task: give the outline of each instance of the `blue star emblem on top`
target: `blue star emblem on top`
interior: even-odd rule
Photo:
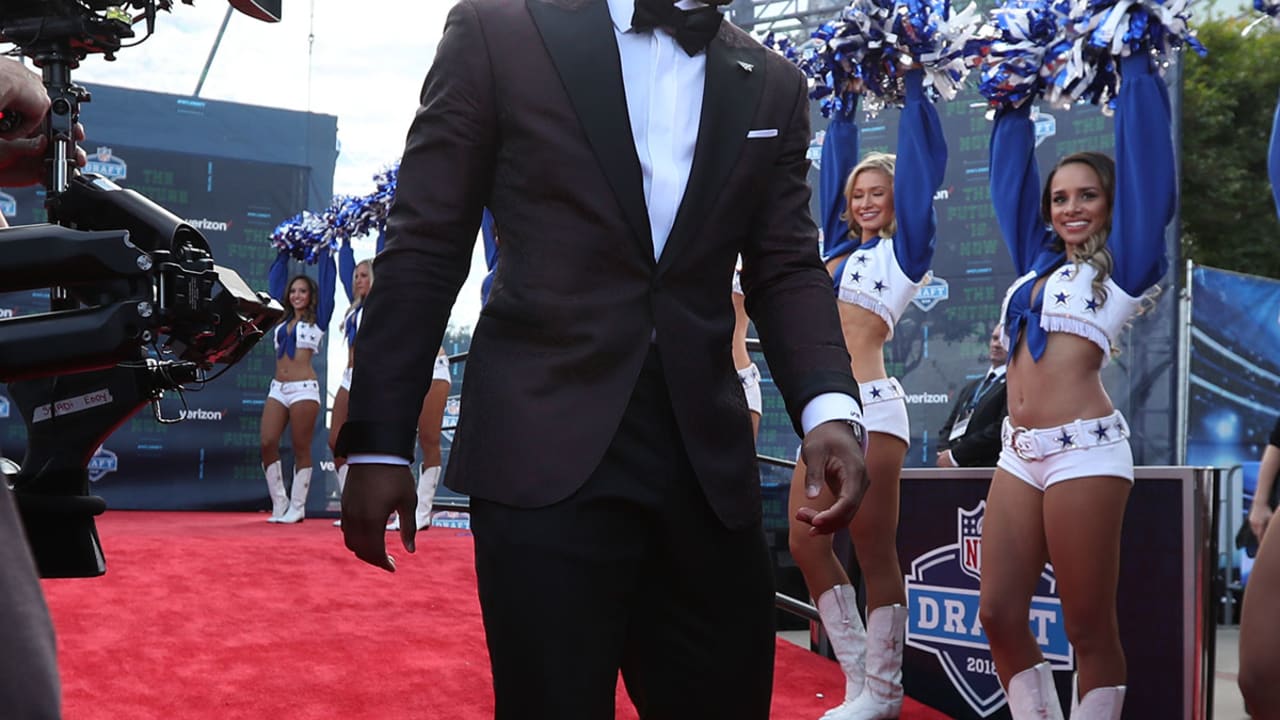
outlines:
[[[882,292],[885,288],[885,284],[881,281],[876,281],[874,285],[874,290],[878,292]]]
[[[866,265],[868,261],[868,257],[864,254],[859,254],[854,257],[855,262],[856,262],[860,265]]]
[[[882,394],[882,390],[878,386],[874,386],[871,390],[870,393],[873,398],[880,398]]]
[[[1064,430],[1061,436],[1057,440],[1062,444],[1063,448],[1071,447],[1074,443],[1074,436]]]
[[[861,274],[855,270],[850,276],[852,280],[856,283],[860,283],[861,279]]]
[[[1066,305],[1070,296],[1068,293],[1062,292],[1058,292],[1054,297],[1056,305]]]
[[[1086,310],[1092,312],[1096,312],[1098,307],[1098,303],[1095,298],[1091,298],[1086,301]]]
[[[1073,275],[1073,269],[1070,267],[1068,267],[1063,269],[1059,276],[1065,279],[1071,279]]]
[[[1101,423],[1099,423],[1097,428],[1091,432],[1097,436],[1098,440],[1103,440],[1108,439],[1108,431],[1107,427]]]

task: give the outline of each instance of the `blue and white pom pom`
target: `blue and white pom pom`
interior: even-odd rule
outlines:
[[[916,64],[924,70],[927,85],[932,87],[940,97],[949,100],[954,98],[961,88],[970,68],[964,56],[967,43],[981,21],[975,4],[971,2],[963,11],[953,12],[950,0],[898,0],[894,11],[893,34],[897,36],[900,61],[905,68]]]
[[[857,104],[855,95],[862,94],[862,107],[871,117],[887,106],[902,106],[906,93],[901,71],[919,66],[926,74],[926,85],[937,96],[950,100],[957,94],[969,69],[964,52],[980,19],[973,2],[962,12],[953,12],[950,0],[852,0],[837,19],[822,24],[807,41],[797,46],[788,39],[770,34],[761,42],[787,58],[809,77],[810,98],[820,101],[823,116],[848,115]]]
[[[1063,77],[1058,83],[1065,96],[1102,105],[1105,111],[1112,107],[1122,79],[1119,75],[1120,58],[1139,53],[1150,53],[1162,69],[1167,67],[1172,55],[1189,48],[1203,56],[1207,51],[1190,27],[1190,8],[1193,0],[1075,0],[1072,15],[1073,30],[1079,34],[1078,46],[1073,49],[1072,59],[1079,72]]]
[[[979,92],[994,106],[1017,105],[1044,94],[1050,84],[1045,80],[1057,74],[1072,44],[1068,35],[1070,7],[1067,0],[1011,0],[991,11],[988,21],[969,43],[966,52],[971,64],[980,68]]]
[[[328,253],[336,251],[347,235],[338,221],[339,207],[346,201],[346,197],[337,197],[330,206],[320,213],[305,211],[282,223],[274,230],[270,238],[272,245],[282,252],[286,252],[297,260],[313,265]]]
[[[1259,17],[1247,25],[1242,32],[1242,35],[1248,35],[1258,24],[1262,22],[1268,17],[1275,19],[1280,19],[1280,0],[1254,0],[1254,9],[1263,14]]]
[[[282,223],[273,231],[269,241],[281,252],[287,252],[297,260],[313,264],[330,252],[336,253],[351,238],[382,231],[396,191],[399,161],[375,176],[375,190],[366,196],[335,196],[328,207],[317,213],[305,211]]]

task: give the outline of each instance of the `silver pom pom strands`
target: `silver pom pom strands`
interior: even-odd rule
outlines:
[[[270,243],[282,253],[287,253],[295,259],[312,265],[329,253],[335,253],[352,238],[383,229],[396,188],[399,162],[375,176],[375,190],[366,196],[336,196],[327,208],[317,213],[305,211],[278,225],[270,237]]]
[[[981,68],[979,90],[993,106],[1024,103],[1028,98],[1039,97],[1056,106],[1087,102],[1099,105],[1108,114],[1113,108],[1120,84],[1119,59],[1139,52],[1151,53],[1163,69],[1174,54],[1188,47],[1203,55],[1206,51],[1189,26],[1191,0],[1011,0],[993,11],[990,19],[969,45],[970,62]]]
[[[972,2],[963,12],[953,12],[950,0],[853,0],[835,19],[822,24],[807,41],[797,46],[785,38],[765,37],[764,44],[787,57],[810,78],[810,97],[821,102],[824,117],[850,113],[856,105],[852,96],[861,92],[863,109],[872,117],[887,106],[902,106],[905,101],[904,72],[919,66],[926,74],[926,84],[937,97],[952,99],[963,85],[969,66],[965,58],[967,43],[980,18]]]

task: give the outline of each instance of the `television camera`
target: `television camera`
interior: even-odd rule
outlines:
[[[71,70],[92,53],[111,60],[142,22],[150,36],[158,10],[171,10],[173,0],[6,0],[0,7],[0,43],[10,43],[39,68],[52,105],[43,127],[48,139],[44,185],[49,223],[0,229],[0,293],[49,287],[50,312],[0,320],[0,376],[26,424],[28,447],[20,468],[0,462],[13,490],[39,573],[44,577],[90,577],[105,573],[105,562],[93,518],[105,510],[105,501],[89,494],[88,464],[95,451],[118,426],[149,402],[160,421],[159,401],[163,393],[208,380],[214,367],[238,362],[284,314],[280,305],[264,293],[253,291],[235,271],[215,264],[205,237],[195,228],[147,198],[99,176],[77,171],[74,133],[81,104],[90,100],[89,92],[71,82]],[[230,0],[232,7],[260,20],[279,21],[281,0]]]

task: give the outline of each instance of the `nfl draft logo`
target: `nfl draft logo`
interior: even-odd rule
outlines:
[[[112,150],[109,146],[100,146],[94,155],[89,157],[85,168],[85,172],[97,174],[112,180],[122,180],[127,178],[127,164],[123,159],[113,155]]]
[[[1047,139],[1056,135],[1056,119],[1053,115],[1041,112],[1037,109],[1033,111],[1034,132],[1035,146],[1038,147]]]
[[[118,459],[116,454],[104,447],[100,447],[91,458],[88,465],[88,479],[92,482],[98,482],[108,473],[118,470]]]
[[[957,543],[936,548],[916,558],[905,580],[910,611],[905,644],[935,656],[954,688],[979,717],[988,717],[1007,703],[978,616],[982,526],[986,501],[982,501],[973,509],[957,509]],[[1051,566],[1046,565],[1041,573],[1032,603],[1030,625],[1045,657],[1055,670],[1068,670],[1073,668],[1072,651],[1065,634],[1061,605],[1056,595],[1056,580]]]
[[[911,302],[924,312],[931,310],[935,305],[949,298],[949,286],[947,281],[937,276],[930,276],[929,281],[921,287]]]

